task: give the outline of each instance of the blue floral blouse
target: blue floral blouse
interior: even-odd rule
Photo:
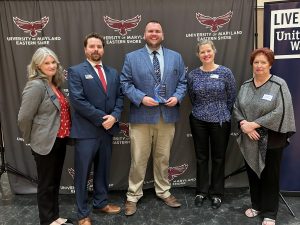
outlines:
[[[221,124],[226,121],[230,121],[231,117],[232,108],[235,101],[236,95],[236,85],[234,77],[230,69],[226,68],[225,66],[219,65],[215,70],[207,72],[203,71],[199,68],[194,69],[187,75],[188,87],[188,92],[191,100],[192,106],[192,115],[196,118],[203,121],[208,122],[217,122]]]

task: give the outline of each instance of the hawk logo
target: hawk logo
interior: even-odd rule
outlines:
[[[127,33],[127,31],[131,31],[134,28],[136,28],[141,20],[141,15],[138,15],[133,18],[125,20],[119,20],[111,18],[107,16],[104,16],[104,21],[107,25],[109,27],[115,30],[116,31],[118,31],[120,35],[125,36]]]
[[[88,178],[87,184],[87,188],[89,191],[93,191],[93,172],[90,172],[90,174]],[[72,178],[74,181],[75,171],[73,168],[68,168],[68,172],[69,174]]]
[[[32,22],[23,20],[17,17],[13,17],[13,20],[17,27],[24,31],[25,33],[29,33],[31,37],[33,37],[37,36],[37,33],[41,31],[47,24],[49,20],[49,17],[45,17],[47,16],[44,17],[40,19],[42,20]]]
[[[188,166],[188,164],[182,164],[184,165],[173,167],[169,167],[168,170],[168,180],[171,181],[173,180],[180,175],[181,175],[187,170]],[[87,183],[87,187],[88,191],[93,191],[93,172],[90,172]],[[75,171],[73,168],[68,168],[68,172],[69,174],[72,178],[74,181]]]
[[[169,167],[168,170],[168,180],[171,181],[173,180],[180,175],[181,175],[187,170],[188,166],[188,164],[182,164],[184,165],[173,167]]]
[[[121,122],[119,123],[120,127],[120,134],[121,132],[124,136],[129,137],[129,125],[130,124]]]
[[[207,27],[205,28],[210,28],[211,32],[217,32],[223,25],[228,23],[231,20],[233,13],[234,12],[230,11],[225,14],[221,16],[215,17],[206,16],[200,13],[196,13],[196,17],[200,24],[201,24]]]

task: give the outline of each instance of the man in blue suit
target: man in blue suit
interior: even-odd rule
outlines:
[[[108,204],[108,190],[109,174],[112,146],[112,138],[113,134],[119,131],[118,125],[123,107],[123,96],[121,93],[119,75],[115,69],[103,65],[102,60],[105,43],[103,37],[96,33],[92,33],[87,35],[84,41],[84,49],[87,60],[80,64],[69,68],[68,73],[68,85],[71,105],[73,109],[72,116],[71,137],[75,139],[75,191],[78,213],[79,225],[91,225],[91,219],[89,218],[90,210],[87,204],[88,202],[87,180],[93,163],[94,163],[93,184],[93,205],[94,211],[102,212],[110,214],[115,214],[120,212],[120,207],[112,204]]]
[[[148,161],[151,151],[153,155],[153,167],[155,191],[157,196],[165,202],[168,206],[176,208],[182,206],[170,192],[170,183],[168,180],[168,172],[170,152],[175,132],[175,123],[179,118],[179,105],[185,96],[186,88],[185,68],[183,60],[180,54],[176,52],[161,46],[164,37],[161,25],[158,21],[151,21],[146,24],[144,35],[144,39],[146,43],[145,47],[132,52],[126,55],[120,79],[123,93],[131,100],[129,117],[130,127],[131,151],[131,165],[129,175],[129,186],[127,194],[127,200],[125,204],[125,215],[129,216],[135,213],[138,200],[143,196],[143,185]]]

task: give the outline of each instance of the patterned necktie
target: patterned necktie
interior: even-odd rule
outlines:
[[[106,93],[107,90],[107,87],[103,72],[102,71],[101,66],[99,65],[94,66],[96,67],[98,71],[98,75],[102,84],[103,87]]]
[[[157,80],[160,84],[161,81],[161,77],[160,66],[158,59],[156,55],[158,52],[156,51],[151,52],[153,53],[153,61],[154,71],[157,78]]]

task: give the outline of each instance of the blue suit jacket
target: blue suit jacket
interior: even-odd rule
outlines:
[[[102,125],[103,121],[102,117],[109,114],[115,117],[119,122],[123,106],[123,96],[120,89],[120,81],[119,76],[116,70],[110,67],[104,66],[104,70],[107,78],[107,91],[106,94],[97,74],[88,61],[87,60],[80,64],[69,68],[68,71],[68,85],[70,97],[70,101],[72,108],[72,116],[71,137],[76,138],[96,138],[104,134],[113,134],[118,132],[118,122],[110,130],[106,131]]]
[[[158,122],[160,117],[161,112],[165,122],[170,123],[176,122],[179,118],[179,104],[173,107],[164,106],[163,104],[155,107],[150,107],[146,106],[141,103],[144,96],[148,96],[154,98],[154,88],[156,83],[156,79],[152,62],[145,46],[126,55],[120,79],[123,93],[128,97],[131,102],[130,107],[129,122],[134,123],[143,123],[154,124]],[[184,97],[186,92],[186,85],[185,68],[183,60],[180,54],[167,48],[163,48],[164,64],[164,70],[161,83],[166,85],[166,99],[173,96],[177,98],[180,104]]]

